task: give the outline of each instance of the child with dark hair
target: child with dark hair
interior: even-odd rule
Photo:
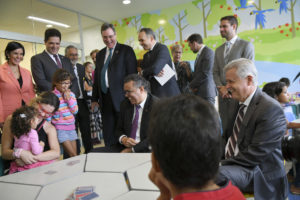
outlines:
[[[12,116],[10,127],[12,132],[14,136],[14,154],[13,152],[14,157],[18,158],[23,150],[31,151],[32,154],[37,155],[43,152],[44,146],[44,142],[39,142],[39,138],[37,133],[35,129],[38,123],[38,112],[36,108],[29,106],[23,106],[15,111]],[[13,173],[22,171],[40,166],[53,162],[53,160],[42,162],[37,162],[33,164],[30,164],[22,166],[17,166],[15,161],[11,162],[9,173]]]
[[[76,141],[78,137],[76,131],[75,123],[75,119],[74,115],[77,114],[78,110],[77,102],[74,93],[72,93],[70,89],[71,81],[72,77],[70,73],[64,69],[58,69],[54,74],[52,80],[52,85],[53,93],[58,97],[60,102],[58,111],[55,112],[51,118],[48,118],[56,128],[59,142],[70,157],[77,155]]]

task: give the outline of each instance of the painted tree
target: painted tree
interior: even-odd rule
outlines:
[[[187,3],[185,4],[181,4],[170,8],[164,9],[161,10],[161,15],[166,16],[167,20],[172,24],[174,24],[174,26],[177,30],[178,31],[179,41],[182,46],[183,42],[184,32],[190,25],[198,25],[200,21],[199,19],[201,19],[201,14],[195,6],[191,3]],[[192,15],[188,13],[193,13]]]
[[[290,1],[290,5],[288,8],[288,0],[279,0],[278,1],[276,0],[275,2],[280,4],[279,7],[279,12],[281,16],[281,11],[283,11],[283,9],[286,13],[287,11],[288,10],[291,14],[291,26],[292,38],[296,37],[295,24],[295,13],[294,8],[295,10],[295,4],[296,4],[298,0],[289,0]]]

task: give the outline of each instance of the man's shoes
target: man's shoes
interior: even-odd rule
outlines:
[[[295,185],[291,185],[290,190],[291,193],[296,195],[300,195],[300,187],[296,187]]]

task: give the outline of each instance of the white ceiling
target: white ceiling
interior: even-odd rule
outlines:
[[[77,12],[82,14],[81,20],[82,27],[85,28],[95,26],[103,23],[104,21],[109,22],[114,20],[137,15],[155,10],[157,10],[192,1],[193,0],[132,0],[132,3],[128,5],[123,5],[121,0],[0,0],[0,30],[4,30],[42,37],[45,29],[46,29],[45,24],[38,22],[33,22],[26,17],[30,15],[56,21],[70,25],[70,28],[58,28],[63,33],[70,33],[78,31],[78,19]]]

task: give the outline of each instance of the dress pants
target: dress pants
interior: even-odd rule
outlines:
[[[113,103],[110,91],[109,92],[109,88],[106,94],[102,93],[103,100],[102,105],[101,112],[102,116],[103,130],[103,134],[104,142],[106,147],[109,147],[117,143],[118,142],[116,137],[115,134],[115,130],[117,125],[117,121],[119,116],[119,112],[116,111],[113,105]]]

